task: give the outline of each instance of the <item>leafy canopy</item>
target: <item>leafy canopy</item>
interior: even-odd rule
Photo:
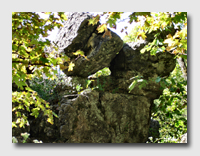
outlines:
[[[154,36],[154,40],[144,47],[141,51],[143,53],[146,51],[150,51],[152,55],[154,55],[158,52],[164,52],[166,51],[184,58],[187,58],[187,12],[134,12],[129,15],[128,20],[129,18],[129,23],[135,22],[138,24],[137,25],[133,31],[128,35],[130,40],[124,39],[131,42],[138,40],[136,39],[141,39],[145,40],[147,36],[146,37],[147,34],[152,32],[152,31],[156,32]],[[102,14],[98,14],[97,16],[90,20],[89,24],[97,24],[101,17],[106,17],[106,20],[98,29],[100,32],[104,30],[106,25],[110,26],[112,28],[116,29],[118,19],[119,20],[120,19],[123,12],[103,12]],[[172,36],[172,30],[176,28],[178,30]],[[168,33],[164,36],[161,36],[161,35],[164,30]],[[128,29],[127,28],[126,24],[123,29],[120,31],[124,31],[124,29]]]
[[[49,77],[53,79],[53,74],[50,73],[56,73],[53,67],[59,64],[63,64],[63,60],[61,58],[67,59],[64,57],[57,57],[56,52],[52,50],[48,53],[45,53],[45,49],[51,45],[50,41],[47,39],[41,41],[41,37],[45,38],[49,35],[49,31],[51,31],[56,27],[60,28],[62,26],[61,22],[67,19],[63,12],[59,12],[56,18],[55,14],[50,12],[44,14],[48,14],[48,18],[44,19],[39,16],[37,12],[12,12],[12,83],[17,85],[19,89],[12,92],[12,103],[19,103],[11,110],[18,116],[17,121],[13,121],[12,127],[18,127],[16,126],[24,127],[28,123],[26,114],[22,114],[20,110],[25,110],[31,113],[30,115],[37,117],[40,111],[44,111],[44,115],[48,116],[47,120],[53,125],[53,113],[50,109],[48,103],[37,95],[37,92],[33,91],[27,84],[27,80],[31,80],[34,76],[40,77],[44,74]],[[34,105],[34,108],[30,109],[30,105]]]

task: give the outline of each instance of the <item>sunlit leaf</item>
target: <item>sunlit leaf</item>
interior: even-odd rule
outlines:
[[[102,32],[107,31],[107,25],[105,24],[101,24],[103,25],[99,25],[97,29],[98,31],[98,33],[104,33]]]
[[[76,65],[74,63],[70,62],[68,67],[68,71],[73,71],[73,67]]]
[[[80,50],[78,50],[74,53],[72,54],[75,55],[79,55],[84,56],[84,52]]]
[[[98,15],[88,20],[90,22],[87,24],[91,25],[95,25],[99,22],[100,18],[100,16]]]
[[[129,93],[132,91],[137,83],[137,80],[134,80],[128,88],[129,89]]]

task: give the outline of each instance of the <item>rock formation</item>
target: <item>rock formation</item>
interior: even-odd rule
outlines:
[[[88,19],[92,18],[91,14],[85,13],[72,13],[72,14],[65,23],[64,28],[60,29],[59,35],[55,42],[59,47],[60,51],[64,51],[65,54],[70,57],[70,58],[75,65],[72,71],[64,70],[67,76],[77,76],[86,78],[90,75],[95,73],[99,70],[109,66],[111,61],[123,46],[123,42],[118,35],[111,31],[112,38],[107,37],[103,37],[103,33],[98,33],[96,29],[100,24],[99,22],[95,25],[89,25]],[[85,57],[78,57],[72,54],[78,50],[81,50],[85,52],[85,56],[87,56],[87,60]],[[65,65],[68,66],[67,62]]]
[[[111,31],[111,37],[108,36],[104,37],[104,33],[98,33],[96,29],[100,24],[92,25],[88,25],[88,19],[93,17],[87,13],[72,13],[68,18],[63,28],[61,29],[55,42],[59,46],[59,51],[65,53],[75,65],[72,71],[64,70],[64,74],[71,77],[71,86],[68,86],[69,90],[79,83],[85,89],[79,94],[75,92],[69,94],[69,92],[65,93],[61,101],[61,105],[52,105],[52,108],[59,116],[54,125],[46,124],[45,119],[39,118],[31,123],[31,132],[33,137],[38,137],[44,142],[51,142],[74,143],[143,143],[147,142],[150,123],[151,108],[153,104],[153,100],[157,98],[163,93],[159,83],[152,80],[158,76],[163,77],[168,76],[175,66],[175,61],[170,53],[157,53],[154,57],[147,52],[141,55],[140,50],[150,41],[152,41],[154,34],[148,34],[146,41],[141,42],[124,44],[118,35]],[[112,75],[97,78],[88,86],[84,85],[90,75],[105,67],[109,67]],[[128,86],[133,82],[133,77],[141,75],[144,80],[148,81],[147,85],[140,88],[139,84],[136,84],[135,88],[129,92]],[[78,50],[83,50],[86,57],[72,55]],[[64,65],[69,66],[68,61]]]

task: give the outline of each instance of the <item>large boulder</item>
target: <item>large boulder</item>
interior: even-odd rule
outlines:
[[[130,78],[138,75],[142,75],[143,77],[144,78],[155,77],[155,75],[163,77],[165,76],[169,76],[170,72],[174,69],[176,64],[175,65],[176,60],[174,59],[174,55],[171,54],[167,52],[163,53],[158,53],[155,55],[150,55],[149,51],[144,53],[145,54],[141,54],[140,51],[144,46],[144,45],[148,43],[144,41],[140,42],[133,43],[135,42],[133,42],[125,44],[117,56],[112,60],[110,68],[111,72],[112,75],[117,78],[123,78],[130,79]]]
[[[94,90],[78,96],[77,95],[76,99],[66,99],[65,102],[61,105],[59,113],[60,121],[61,125],[60,130],[61,137],[65,142],[72,143],[134,143],[141,142],[145,143],[147,139],[148,135],[149,121],[150,113],[150,105],[148,98],[126,94],[114,94],[107,92],[101,93]]]
[[[100,24],[99,22],[95,25],[90,25],[88,20],[92,18],[91,14],[85,13],[72,13],[69,17],[64,26],[60,31],[58,35],[58,39],[54,42],[59,46],[60,51],[64,51],[65,54],[70,57],[71,63],[75,64],[72,71],[68,71],[68,69],[63,71],[66,75],[71,76],[87,77],[92,74],[96,73],[99,70],[109,66],[112,60],[121,49],[123,45],[123,42],[119,36],[113,32],[108,30],[111,35],[107,36],[103,33],[99,33],[96,29]],[[84,51],[85,56],[78,56],[73,54],[78,50]],[[65,62],[65,66],[69,66],[69,62]]]
[[[157,53],[157,54],[153,56],[148,52],[141,54],[140,51],[148,42],[146,41],[135,42],[125,44],[118,54],[111,62],[110,68],[111,72],[111,76],[114,77],[115,84],[115,88],[119,88],[119,91],[125,92],[129,92],[129,87],[132,82],[133,82],[133,78],[137,76],[142,76],[142,79],[147,80],[148,84],[141,88],[139,87],[139,83],[135,86],[133,90],[130,91],[130,94],[144,96],[148,97],[148,98],[153,100],[159,97],[162,93],[162,89],[160,89],[160,83],[156,83],[155,80],[158,76],[161,77],[167,77],[173,70],[175,68],[176,62],[173,55],[167,52],[165,53]]]

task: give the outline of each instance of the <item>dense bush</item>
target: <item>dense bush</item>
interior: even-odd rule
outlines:
[[[34,77],[30,82],[30,86],[33,90],[37,92],[40,97],[46,101],[51,103],[54,102],[58,102],[60,99],[61,98],[59,94],[58,89],[56,89],[57,86],[61,86],[59,87],[65,86],[66,83],[65,78],[66,80],[66,76],[62,74],[58,74],[54,80],[47,78],[43,77],[37,78],[39,77]]]
[[[179,142],[181,138],[181,136],[187,132],[187,82],[182,76],[182,74],[179,66],[177,62],[176,68],[174,70],[166,80],[162,79],[161,80],[161,81],[166,88],[163,92],[163,95],[160,96],[159,99],[154,100],[154,106],[152,112],[152,118],[158,121],[159,121],[161,127],[160,128],[160,137],[156,142],[166,143],[169,142]]]
[[[53,80],[50,79],[45,76],[38,78],[40,77],[35,77],[30,81],[30,86],[33,90],[37,92],[40,97],[48,102],[56,102],[60,101],[61,95],[59,94],[61,90],[62,91],[65,90],[66,86],[71,86],[70,82],[66,80],[68,80],[66,75],[65,74],[61,72],[60,74],[57,74],[55,79]],[[97,78],[101,76],[105,76],[110,75],[110,71],[109,68],[105,68],[101,70],[100,70],[94,74],[89,77]],[[79,92],[84,89],[80,84],[76,84],[76,86],[74,86],[74,89],[78,92]],[[91,83],[90,82],[90,79],[89,82],[86,83]],[[87,86],[88,88],[89,84]]]

